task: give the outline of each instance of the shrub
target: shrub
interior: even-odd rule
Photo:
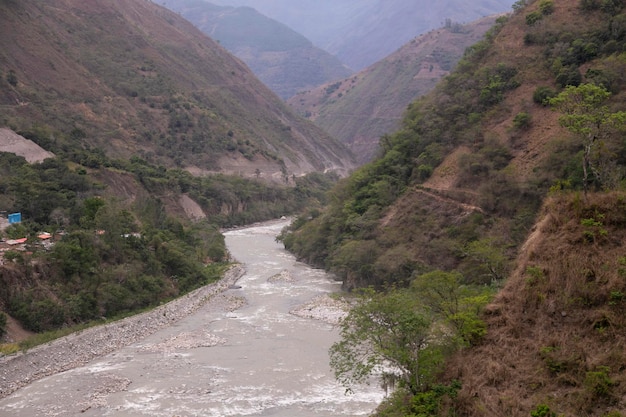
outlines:
[[[588,390],[596,397],[606,397],[610,396],[611,390],[615,383],[613,382],[608,374],[610,368],[606,366],[600,366],[594,371],[588,371],[585,376],[584,384],[587,390]]]
[[[531,123],[531,115],[525,112],[520,112],[514,117],[513,122],[513,126],[517,129],[522,130],[527,129],[530,127]]]
[[[526,7],[528,3],[527,0],[517,0],[512,6],[512,10],[513,8],[514,12],[518,12],[522,10]]]
[[[18,82],[17,76],[13,70],[9,70],[9,71],[6,76],[6,78],[7,82],[13,86],[17,86]]]
[[[538,86],[533,94],[533,102],[545,106],[549,105],[548,100],[556,96],[556,91],[550,87],[544,86]]]
[[[580,85],[582,81],[582,77],[579,70],[576,65],[561,68],[556,77],[556,81],[559,86],[563,88],[570,85],[572,86],[576,86]]]
[[[0,312],[0,338],[2,338],[6,332],[7,318],[6,314],[5,314],[2,312]]]
[[[550,407],[544,404],[540,404],[530,413],[531,417],[556,417],[556,413],[552,411],[551,411]]]
[[[538,11],[534,11],[526,15],[526,24],[530,26],[534,25],[543,18],[543,15]]]
[[[539,9],[543,16],[544,15],[548,15],[553,13],[554,9],[554,4],[552,0],[542,0],[539,5]]]
[[[599,1],[597,0],[581,0],[580,3],[580,8],[583,10],[588,11],[595,10],[599,8]]]

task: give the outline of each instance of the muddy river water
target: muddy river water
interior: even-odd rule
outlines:
[[[367,416],[383,398],[383,391],[375,385],[356,388],[353,394],[345,395],[344,388],[335,382],[328,364],[328,349],[339,336],[336,327],[324,321],[296,316],[289,312],[320,295],[338,291],[340,286],[323,272],[298,262],[274,238],[288,222],[278,221],[225,232],[226,242],[233,257],[245,266],[246,272],[237,283],[238,288],[229,289],[223,296],[246,301],[244,305],[235,310],[210,302],[191,315],[144,339],[80,367],[36,381],[0,401],[0,416],[165,416],[266,416],[289,417],[338,416]],[[286,279],[271,280],[278,275]]]

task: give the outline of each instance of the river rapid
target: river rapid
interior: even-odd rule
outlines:
[[[0,416],[161,416],[165,417],[218,416],[262,416],[293,417],[336,416],[366,416],[381,402],[384,392],[376,385],[356,387],[353,394],[345,395],[343,387],[336,383],[328,364],[328,349],[338,338],[338,329],[327,321],[290,314],[294,310],[325,294],[340,291],[340,285],[323,272],[298,262],[274,239],[288,221],[275,221],[225,232],[226,244],[232,256],[244,266],[246,272],[233,287],[188,316],[146,338],[75,369],[41,379],[0,400]]]

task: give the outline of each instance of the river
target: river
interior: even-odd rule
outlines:
[[[294,315],[289,312],[323,294],[339,291],[340,285],[323,272],[298,262],[274,240],[287,221],[276,221],[225,232],[226,244],[232,256],[244,265],[246,272],[232,289],[221,295],[222,299],[246,301],[237,309],[225,308],[229,303],[210,302],[193,314],[146,338],[78,368],[41,379],[0,401],[0,416],[152,416],[156,417],[227,416],[274,416],[278,417],[367,416],[383,399],[383,391],[376,385],[357,387],[351,395],[344,395],[344,388],[336,383],[328,364],[328,349],[338,338],[337,327],[324,321]]]

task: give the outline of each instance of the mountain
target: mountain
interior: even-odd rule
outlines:
[[[263,82],[282,98],[286,99],[303,90],[334,80],[348,76],[352,71],[340,62],[338,58],[316,47],[307,39],[281,23],[267,17],[248,7],[229,7],[217,6],[201,0],[167,0],[163,5],[179,13],[247,64],[257,76]]]
[[[462,56],[466,48],[479,41],[487,30],[495,23],[496,16],[484,18],[467,25],[453,24],[449,22],[448,26],[418,36],[384,59],[347,78],[320,86],[314,89],[303,91],[288,100],[288,104],[301,115],[313,121],[352,150],[361,164],[370,161],[377,152],[380,137],[398,129],[407,106],[419,96],[428,92],[450,71]]]
[[[458,352],[447,365],[447,378],[461,381],[462,385],[457,402],[461,416],[507,415],[513,417],[532,416],[621,416],[626,407],[623,368],[626,358],[623,347],[626,342],[624,262],[621,242],[626,238],[624,192],[588,194],[587,204],[572,196],[555,195],[547,199],[537,219],[537,224],[519,252],[515,268],[502,289],[485,311],[486,336],[480,345]],[[601,225],[589,226],[589,219],[596,219]]]
[[[455,69],[430,93],[410,104],[400,129],[382,142],[382,155],[359,169],[331,191],[331,203],[323,210],[308,210],[280,238],[300,259],[334,271],[347,289],[373,287],[380,290],[406,288],[413,290],[418,278],[440,274],[458,287],[448,293],[449,284],[431,283],[432,297],[444,301],[434,307],[397,312],[401,323],[414,323],[445,311],[447,321],[433,321],[437,337],[445,338],[454,325],[472,327],[478,337],[445,347],[457,353],[434,352],[430,358],[418,357],[419,370],[429,376],[413,393],[400,388],[376,411],[375,416],[435,415],[440,416],[622,416],[626,408],[624,331],[625,286],[622,250],[625,230],[624,203],[626,116],[626,14],[623,1],[591,2],[545,0],[516,3],[513,14],[497,21],[484,40],[470,47]],[[482,311],[473,288],[500,291]],[[454,298],[465,291],[471,298]]]
[[[28,346],[2,342],[19,342],[19,325],[33,333],[71,328],[155,306],[220,278],[230,262],[220,228],[277,218],[324,202],[324,191],[352,166],[350,151],[310,122],[298,117],[238,59],[177,14],[146,0],[51,0],[0,0],[0,356]]]
[[[459,0],[450,0],[433,2],[422,0],[346,0],[342,1],[324,0],[313,1],[298,0],[212,0],[215,4],[236,6],[247,5],[270,17],[287,25],[310,40],[317,46],[336,56],[344,63],[354,70],[358,71],[382,59],[415,37],[444,25],[446,19],[462,23],[470,22],[489,15],[509,11],[513,0],[475,0],[471,2]]]
[[[0,3],[0,52],[2,124],[17,130],[28,130],[35,126],[46,127],[54,131],[56,146],[100,148],[107,156],[123,158],[136,155],[167,167],[181,167],[195,173],[223,172],[252,176],[259,170],[268,178],[334,169],[345,172],[352,167],[351,156],[345,148],[320,129],[298,117],[240,61],[177,14],[151,2],[126,0],[83,2],[62,0],[47,2],[5,0]]]
[[[471,270],[472,262],[460,248],[475,240],[492,239],[510,257],[525,238],[549,188],[580,189],[584,186],[615,187],[622,177],[619,167],[624,164],[619,121],[601,133],[612,139],[611,143],[604,142],[593,159],[604,172],[592,182],[588,166],[586,178],[582,163],[584,142],[559,124],[560,112],[546,105],[545,100],[565,90],[568,85],[591,84],[607,88],[610,98],[605,100],[609,109],[620,110],[625,108],[622,45],[626,37],[618,28],[624,15],[620,12],[610,16],[605,7],[582,9],[572,0],[537,12],[538,4],[517,7],[516,12],[499,20],[481,41],[469,48],[454,70],[432,91],[409,105],[400,129],[381,142],[381,156],[360,168],[333,192],[335,203],[308,225],[305,221],[302,243],[293,235],[296,252],[305,260],[337,270],[348,287],[408,280],[412,271],[433,268]],[[363,262],[356,271],[345,266],[362,245]]]

